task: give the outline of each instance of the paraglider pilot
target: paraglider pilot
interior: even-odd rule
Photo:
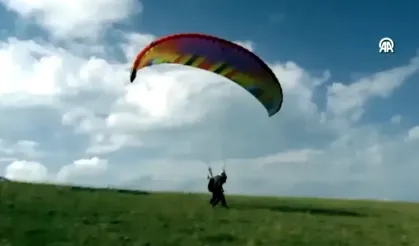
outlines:
[[[213,208],[214,207],[221,201],[221,205],[225,208],[229,208],[228,207],[224,194],[223,185],[226,181],[227,180],[227,176],[225,170],[222,170],[219,175],[213,176],[211,167],[210,169],[209,167],[209,174],[207,178],[209,181],[208,186],[208,190],[212,193],[212,197],[209,201]]]

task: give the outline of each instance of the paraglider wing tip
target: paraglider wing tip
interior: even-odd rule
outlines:
[[[268,113],[270,118],[271,117],[272,117],[278,113],[280,109],[277,108],[273,110]]]
[[[277,105],[279,106],[274,109],[268,110],[268,114],[269,118],[270,118],[277,114],[280,110],[282,106],[282,101],[281,104]]]
[[[134,69],[132,69],[130,77],[130,81],[131,83],[135,80],[136,76],[136,70]]]
[[[269,118],[271,118],[278,113],[279,110],[272,112],[269,113]]]

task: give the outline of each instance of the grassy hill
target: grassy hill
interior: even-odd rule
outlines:
[[[228,196],[231,210],[213,209],[208,206],[208,195],[193,194],[155,193],[151,194],[144,192],[133,193],[114,190],[92,190],[73,187],[63,187],[5,182],[0,184],[0,245],[27,246],[62,246],[89,245],[96,246],[119,245],[151,246],[166,245],[196,246],[203,245],[215,246],[230,245],[250,246],[263,245],[275,246],[302,245],[325,246],[329,245],[378,246],[419,245],[419,205],[404,203],[310,199],[264,198]]]

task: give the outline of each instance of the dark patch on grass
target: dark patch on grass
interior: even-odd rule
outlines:
[[[27,235],[36,234],[46,234],[49,232],[45,229],[41,228],[37,228],[35,229],[31,229],[27,231],[26,232]]]
[[[117,191],[119,193],[131,194],[138,195],[150,195],[151,193],[146,191],[136,190],[120,189],[115,189],[115,191]]]
[[[312,207],[308,206],[306,207],[302,206],[280,205],[268,205],[254,204],[256,205],[248,204],[235,204],[233,208],[240,210],[259,209],[272,211],[276,212],[293,213],[307,213],[315,215],[338,216],[361,217],[367,217],[367,215],[360,213],[356,211],[342,209],[334,208],[328,208]]]
[[[203,239],[208,242],[211,243],[231,243],[237,240],[236,239],[234,236],[233,236],[229,234],[225,233],[220,233],[216,235],[205,236]]]
[[[120,189],[104,188],[97,188],[78,186],[71,186],[70,189],[74,191],[85,191],[92,192],[109,191],[113,191],[119,193],[131,194],[136,195],[147,195],[151,194],[150,192],[139,190]]]
[[[222,224],[228,224],[231,222],[227,219],[219,219],[218,222]]]

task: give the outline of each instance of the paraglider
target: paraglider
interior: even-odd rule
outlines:
[[[228,208],[228,206],[225,198],[224,193],[223,185],[226,183],[227,179],[227,175],[225,170],[223,169],[218,175],[214,176],[213,177],[212,170],[209,166],[209,173],[208,177],[207,177],[209,181],[208,185],[208,189],[212,194],[212,196],[209,202],[212,206],[213,207],[217,206],[218,203],[221,202],[221,204],[224,208]]]
[[[235,83],[247,91],[262,104],[268,113],[269,117],[275,115],[281,108],[283,100],[283,94],[281,86],[276,76],[266,63],[253,53],[245,48],[232,42],[216,37],[204,34],[192,33],[184,33],[167,36],[159,39],[152,42],[137,55],[131,69],[130,82],[132,83],[136,79],[137,71],[143,68],[160,64],[177,64],[196,68],[206,70],[224,77]],[[213,177],[211,167],[208,168],[210,172],[208,188],[213,195],[210,201],[210,203],[214,208],[220,201],[224,207],[228,207],[224,195],[224,191],[222,185],[227,181],[227,176],[224,168],[220,174]]]
[[[256,98],[266,109],[270,117],[276,114],[281,108],[283,100],[283,95],[281,85],[269,66],[256,55],[242,46],[226,40],[205,34],[191,33],[184,33],[167,36],[159,39],[152,42],[138,54],[132,66],[130,79],[131,83],[135,80],[138,70],[150,66],[161,64],[177,64],[206,70],[222,76],[237,84],[243,88]]]

